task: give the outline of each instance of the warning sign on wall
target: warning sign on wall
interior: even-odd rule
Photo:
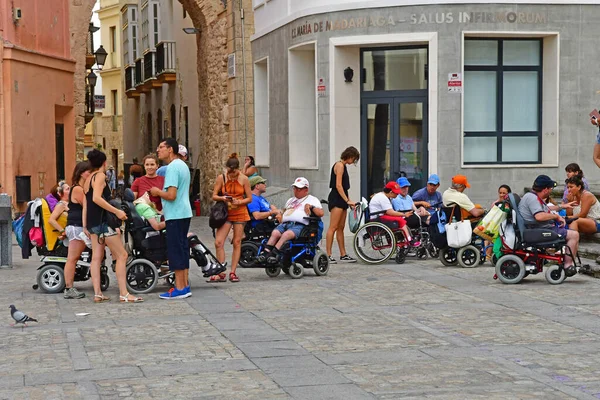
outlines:
[[[317,89],[318,97],[324,97],[326,94],[326,86],[324,83],[324,79],[320,77],[319,82]]]
[[[462,74],[460,73],[449,73],[448,76],[448,92],[451,93],[462,93]]]

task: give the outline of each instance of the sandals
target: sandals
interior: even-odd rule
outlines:
[[[94,297],[94,303],[101,303],[110,301],[110,298],[105,296],[102,294],[95,294]]]
[[[238,277],[234,272],[230,272],[229,277],[229,281],[232,282],[239,282],[239,278]]]
[[[135,296],[131,299],[129,298],[130,294],[128,292],[127,294],[123,296],[119,296],[120,302],[123,303],[140,303],[144,301],[143,298],[139,297],[135,297]]]
[[[211,276],[206,282],[211,283],[227,282],[227,275],[223,273],[219,273],[221,274]]]

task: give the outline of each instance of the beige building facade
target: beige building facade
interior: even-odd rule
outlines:
[[[140,158],[155,150],[160,140],[166,137],[174,137],[188,148],[190,155],[189,163],[194,172],[195,183],[193,195],[200,195],[204,212],[208,209],[215,177],[222,172],[224,163],[231,152],[237,152],[241,158],[254,154],[252,71],[252,61],[249,38],[253,33],[252,1],[163,0],[120,0],[124,85],[123,108],[124,156],[126,165],[135,157]]]

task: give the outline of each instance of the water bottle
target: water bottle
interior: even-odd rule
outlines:
[[[558,212],[559,215],[564,218],[565,217],[567,216],[566,210],[564,209],[560,209]]]
[[[457,221],[454,215],[452,218],[451,224],[452,223],[456,223]]]

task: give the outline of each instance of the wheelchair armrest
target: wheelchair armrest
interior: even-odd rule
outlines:
[[[319,217],[315,217],[311,216],[309,217],[304,217],[304,219],[312,222],[316,222],[321,221],[321,218]]]

